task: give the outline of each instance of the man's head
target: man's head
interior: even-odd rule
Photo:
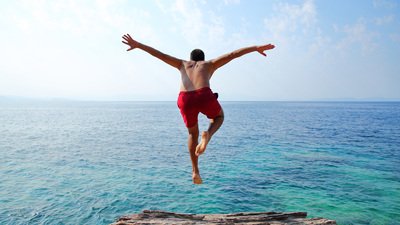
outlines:
[[[205,55],[203,51],[199,49],[195,49],[191,52],[190,56],[190,60],[195,61],[204,61],[205,57]]]

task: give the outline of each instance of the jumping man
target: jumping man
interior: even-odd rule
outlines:
[[[127,51],[138,48],[146,52],[172,66],[179,70],[181,74],[181,82],[180,91],[178,99],[178,106],[189,133],[188,146],[192,164],[193,182],[197,184],[202,183],[198,167],[198,158],[206,149],[208,143],[215,132],[219,129],[223,122],[224,118],[224,113],[217,99],[217,95],[211,91],[209,81],[216,70],[234,59],[246,54],[256,51],[265,56],[264,51],[272,49],[276,46],[269,44],[242,48],[214,59],[205,61],[205,56],[202,50],[198,49],[193,50],[190,55],[190,61],[179,59],[163,53],[151,47],[138,42],[132,39],[130,35],[127,34],[122,37],[126,41],[121,41],[130,47]],[[198,143],[199,132],[198,123],[198,115],[200,112],[205,115],[211,120],[207,131],[202,131],[200,143]]]

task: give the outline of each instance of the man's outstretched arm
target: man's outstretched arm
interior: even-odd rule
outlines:
[[[121,42],[131,47],[126,51],[134,50],[132,49],[138,48],[148,53],[157,58],[174,67],[180,70],[182,60],[176,58],[169,55],[163,53],[151,47],[138,42],[132,39],[130,35],[128,34],[127,34],[123,36],[124,41]]]
[[[217,70],[218,68],[223,66],[229,62],[234,59],[242,56],[251,52],[257,51],[258,52],[264,56],[266,56],[267,55],[263,52],[274,48],[276,46],[269,44],[266,45],[262,45],[258,46],[247,47],[233,51],[233,52],[223,55],[215,59],[211,60],[213,71]]]

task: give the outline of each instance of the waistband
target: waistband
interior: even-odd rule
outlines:
[[[195,94],[203,92],[208,92],[208,91],[212,92],[210,88],[211,87],[203,87],[205,88],[201,88],[193,91],[182,91],[178,94],[181,95],[186,95]]]

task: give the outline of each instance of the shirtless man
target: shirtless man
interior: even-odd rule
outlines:
[[[224,118],[224,113],[217,99],[217,95],[212,93],[209,81],[216,70],[232,60],[248,53],[256,51],[265,56],[264,51],[272,49],[276,46],[270,44],[243,48],[221,56],[215,59],[205,61],[203,50],[197,49],[193,50],[190,56],[190,61],[179,59],[163,53],[151,47],[138,42],[132,39],[130,35],[127,34],[123,36],[124,41],[121,42],[131,47],[126,51],[128,51],[138,48],[146,52],[172,66],[178,69],[181,74],[181,82],[180,91],[178,99],[178,104],[184,121],[188,130],[189,134],[188,146],[192,164],[193,182],[197,184],[202,183],[198,167],[198,158],[206,149],[208,143],[215,132],[219,129],[223,122]],[[198,142],[199,133],[198,122],[198,115],[200,112],[205,115],[210,119],[208,130],[202,132],[200,144]]]

